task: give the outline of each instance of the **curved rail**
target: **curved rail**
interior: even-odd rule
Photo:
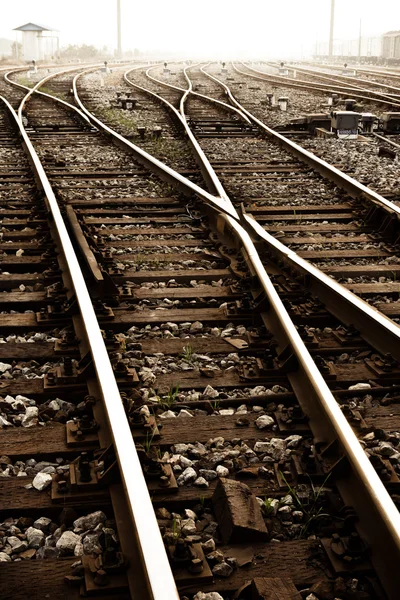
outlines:
[[[271,282],[259,257],[249,234],[236,219],[227,214],[232,211],[221,211],[220,217],[226,224],[226,228],[235,232],[249,257],[252,266],[269,301],[269,310],[273,311],[277,323],[278,335],[282,344],[282,334],[285,342],[288,342],[297,360],[298,367],[309,386],[311,396],[324,410],[325,418],[339,440],[346,453],[355,475],[354,485],[359,487],[362,498],[361,506],[357,506],[366,518],[365,511],[367,507],[375,513],[376,519],[372,525],[380,528],[379,540],[374,540],[381,550],[385,549],[390,555],[390,560],[384,561],[383,569],[395,566],[398,561],[400,550],[400,515],[373,467],[369,461],[350,426],[344,416],[300,337]],[[251,120],[256,119],[247,111],[243,111]],[[397,581],[398,576],[396,570],[392,578]],[[243,110],[239,103],[235,103],[239,110]],[[92,117],[91,113],[85,109],[86,113]],[[76,91],[76,77],[74,81]],[[220,82],[211,76],[215,81]]]
[[[73,82],[74,97],[81,110],[86,113],[90,120],[98,126],[105,132],[110,135],[121,144],[133,151],[137,159],[148,168],[156,172],[163,179],[174,184],[178,184],[183,191],[190,194],[194,193],[209,205],[238,219],[237,212],[231,204],[227,202],[225,198],[213,195],[204,190],[197,185],[137,146],[132,143],[96,118],[83,104],[80,99],[77,89],[77,82],[81,76],[85,74],[85,72],[76,75]]]
[[[382,207],[399,217],[400,217],[400,207],[399,207],[385,198],[325,161],[306,150],[291,140],[266,125],[241,105],[234,97],[228,86],[223,82],[207,72],[202,68],[203,73],[208,77],[221,85],[225,90],[232,103],[248,116],[252,122],[256,124],[271,137],[277,140],[287,149],[301,160],[308,164],[324,176],[333,181],[340,187],[345,190],[354,198],[366,198],[377,205]]]
[[[132,522],[134,523],[148,581],[148,600],[178,600],[179,597],[164,546],[132,435],[104,341],[83,275],[52,188],[38,156],[20,120],[6,99],[0,97],[12,115],[19,130],[45,195],[54,222],[69,271],[82,318],[111,432]]]
[[[393,90],[400,93],[400,88],[386,84],[371,80],[350,76],[331,74],[326,71],[318,71],[311,67],[300,67],[296,65],[287,64],[287,69],[298,71],[312,76],[318,79],[330,81],[331,80],[338,80],[339,83],[356,82],[366,83],[372,86]],[[354,85],[354,89],[358,89],[366,91],[371,91],[359,86]]]
[[[279,324],[278,330],[284,331],[284,337],[288,342],[309,387],[312,397],[323,409],[324,415],[338,440],[344,449],[351,465],[359,486],[359,493],[367,498],[366,505],[363,500],[357,507],[367,522],[369,518],[365,511],[367,504],[370,511],[377,516],[379,526],[370,537],[370,542],[374,541],[378,530],[380,537],[379,549],[377,552],[380,571],[385,573],[385,581],[390,580],[391,570],[400,557],[400,514],[364,451],[298,333],[264,268],[248,232],[236,221],[229,216],[223,215],[228,228],[234,230],[242,243],[269,302],[272,311]],[[360,308],[383,325],[384,329],[395,337],[398,353],[400,349],[400,329],[392,322],[347,290],[326,276],[323,277],[331,284],[330,290],[333,290],[351,304],[360,313]],[[250,230],[259,242],[260,238],[286,254],[291,261],[297,261],[298,265],[314,275],[319,281],[319,271],[310,265],[265,232],[260,225],[254,222]],[[389,544],[396,557],[390,566],[380,560],[381,553],[387,550]],[[395,598],[398,590],[397,583],[394,588],[389,582],[390,597]],[[247,224],[252,225],[249,216],[244,214],[243,216]],[[232,99],[229,88],[212,77],[226,89]],[[186,120],[182,121],[188,134],[189,127]],[[248,111],[244,112],[253,120],[253,116]],[[236,102],[237,109],[243,110],[240,104]]]
[[[246,64],[242,63],[248,69],[258,75],[239,70],[233,63],[233,68],[240,73],[256,79],[267,81],[271,81],[276,84],[280,84],[284,87],[290,87],[326,93],[335,93],[346,94],[350,93],[356,98],[370,102],[372,101],[383,104],[389,104],[393,106],[400,107],[400,101],[390,96],[385,97],[384,95],[369,91],[370,97],[362,94],[353,86],[340,86],[333,84],[323,87],[316,83],[308,81],[291,78],[284,76],[269,74],[253,68]]]

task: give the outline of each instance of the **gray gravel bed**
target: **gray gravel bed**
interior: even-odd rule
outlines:
[[[15,562],[23,560],[52,558],[87,555],[100,554],[109,546],[118,547],[118,540],[115,521],[108,518],[101,510],[79,517],[73,509],[63,509],[59,518],[54,521],[50,518],[43,516],[36,519],[29,517],[14,518],[10,517],[0,523],[0,562]]]

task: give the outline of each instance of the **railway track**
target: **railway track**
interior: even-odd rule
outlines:
[[[97,532],[82,534],[79,525],[69,548],[44,561],[22,561],[4,543],[8,560],[0,573],[6,583],[6,598],[25,596],[31,577],[40,582],[38,593],[57,590],[59,597],[78,597],[79,589],[63,587],[62,579],[83,545],[84,563],[96,554],[106,555],[96,581],[77,564],[69,583],[89,585],[98,593],[157,599],[175,597],[166,566],[159,583],[150,576],[164,564],[161,550],[156,560],[147,554],[159,548],[148,501],[129,486],[137,475],[124,460],[136,456],[127,426],[131,429],[181,597],[199,600],[268,597],[272,586],[282,599],[302,597],[395,598],[397,584],[395,566],[398,558],[397,463],[398,425],[396,421],[397,365],[382,353],[389,349],[398,358],[398,327],[331,282],[331,287],[301,259],[291,255],[245,214],[238,219],[225,177],[220,181],[188,129],[188,140],[200,169],[190,164],[189,173],[179,173],[154,159],[142,149],[107,129],[86,108],[88,89],[80,90],[82,75],[74,80],[75,100],[86,117],[64,104],[34,94],[20,111],[49,181],[45,197],[59,204],[82,269],[100,327],[106,331],[106,343],[114,372],[101,373],[107,357],[95,364],[100,330],[91,351],[97,377],[120,387],[103,393],[111,427],[107,428],[98,402],[88,402],[98,427],[79,435],[81,451],[114,447],[128,491],[129,508],[96,496],[83,490],[75,498],[67,483],[56,483],[64,500],[81,514],[84,502],[109,510],[105,529],[118,532],[127,581],[116,581],[112,567],[105,559],[112,555]],[[224,139],[257,140],[257,127],[231,109],[225,132],[221,103],[211,115],[196,95],[191,122],[202,143]],[[75,452],[66,444],[65,426],[55,421],[41,427],[41,450],[35,428],[7,427],[1,431],[5,454],[24,432],[24,456],[70,459]],[[9,477],[0,483],[9,520],[0,526],[19,528],[21,514],[52,514],[52,526],[60,525],[61,515],[46,493],[34,496],[19,482],[26,477]],[[158,129],[143,143],[181,170],[184,147],[177,127],[183,123],[175,112],[172,122],[163,114],[161,136],[170,136],[171,158],[167,147],[157,148]],[[60,298],[55,309],[38,311],[47,324],[61,313],[75,324],[79,317]],[[82,371],[87,367],[88,348],[68,335],[64,348],[73,347],[72,358],[81,353]],[[136,524],[144,558],[143,574],[138,569],[130,512]],[[68,372],[54,378],[68,396],[77,389]],[[45,82],[49,91],[71,86],[67,75]],[[288,262],[293,274],[296,260],[305,280],[289,280],[282,264]],[[2,224],[17,229],[26,225],[20,215]],[[21,520],[22,531],[12,530],[24,542],[29,537]],[[107,482],[118,487],[118,474],[112,472]],[[0,345],[5,359],[13,340]],[[138,593],[137,585],[147,579],[151,584]],[[171,90],[169,98],[178,107],[177,91]],[[88,318],[84,313],[84,324],[74,332],[80,338]],[[51,201],[59,229],[64,225]],[[201,188],[201,171],[209,189]],[[121,391],[126,416],[121,415]],[[21,500],[14,511],[12,498]],[[154,103],[145,106],[156,114]]]
[[[296,251],[299,256],[310,261],[331,277],[335,278],[390,317],[397,319],[397,288],[396,277],[397,259],[396,232],[392,238],[385,236],[385,224],[378,232],[376,226],[371,230],[371,218],[375,219],[376,214],[369,203],[365,204],[357,197],[369,191],[364,187],[352,187],[349,178],[343,178],[335,169],[313,161],[310,156],[299,149],[293,157],[293,148],[288,141],[283,149],[279,144],[279,135],[269,135],[266,139],[261,137],[261,131],[249,126],[234,115],[236,131],[232,128],[232,113],[220,105],[216,106],[196,96],[188,101],[187,112],[193,130],[230,197],[237,206],[243,205],[267,231]],[[190,74],[196,88],[199,82],[206,86],[207,80],[203,73],[196,73],[196,79]],[[389,213],[382,214],[383,222],[398,210],[396,206],[387,204]],[[322,177],[319,172],[338,183],[337,187]],[[213,81],[209,94],[214,93],[217,84]],[[200,108],[203,112],[203,121],[198,117]],[[395,200],[398,194],[393,189],[391,195]],[[293,199],[293,188],[298,192]]]
[[[397,111],[400,105],[398,94],[398,88],[381,84],[381,89],[377,90],[373,89],[369,89],[364,85],[369,85],[374,87],[374,82],[366,82],[361,85],[359,79],[332,75],[327,73],[319,75],[319,72],[306,69],[299,68],[300,75],[306,79],[271,74],[242,63],[239,68],[234,64],[234,70],[241,74],[251,75],[255,80],[262,80],[277,84],[281,84],[289,88],[305,89],[305,90],[330,94],[334,93],[343,96],[354,98],[364,103],[383,105]]]

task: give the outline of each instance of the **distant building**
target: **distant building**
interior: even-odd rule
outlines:
[[[25,61],[42,60],[54,54],[53,47],[53,42],[55,38],[57,41],[57,53],[58,51],[58,36],[52,35],[47,35],[47,33],[51,33],[56,30],[37,24],[31,23],[31,22],[14,29],[13,31],[22,32],[22,48],[23,58]]]
[[[0,38],[0,56],[11,56],[12,54],[12,41],[4,38]]]
[[[382,54],[384,58],[393,58],[400,59],[400,31],[398,30],[396,31],[390,31],[383,35],[383,50]]]

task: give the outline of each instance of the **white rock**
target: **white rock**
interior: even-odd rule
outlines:
[[[71,531],[65,531],[58,540],[56,544],[56,548],[60,550],[65,551],[74,552],[76,546],[81,540],[80,536]]]
[[[213,538],[211,538],[205,542],[202,542],[201,544],[204,554],[208,554],[215,551],[216,547],[215,542]]]
[[[188,444],[178,443],[173,446],[173,450],[175,454],[185,454],[188,450]]]
[[[286,438],[286,442],[287,448],[294,449],[298,447],[303,438],[299,435],[293,435]]]
[[[195,522],[198,518],[197,515],[193,510],[189,509],[185,509],[185,516],[189,519],[193,519]]]
[[[168,411],[165,411],[159,415],[161,419],[176,418],[176,414],[172,411],[170,410],[166,410]]]
[[[208,398],[218,398],[219,396],[219,392],[212,387],[211,385],[207,385],[205,389],[204,388],[203,396],[207,397]]]
[[[79,518],[75,520],[73,524],[75,532],[80,530],[84,531],[93,529],[100,523],[106,521],[106,516],[104,512],[100,511],[96,511],[85,516]]]
[[[263,429],[270,428],[275,422],[273,418],[267,415],[262,415],[256,419],[255,423],[258,428],[262,430]]]
[[[2,374],[11,369],[12,367],[12,365],[7,363],[0,362],[0,373]]]
[[[235,409],[233,408],[226,408],[228,409],[223,409],[219,410],[219,414],[222,416],[230,416],[235,414]]]
[[[40,530],[45,531],[48,529],[51,523],[52,522],[50,518],[44,517],[40,517],[33,523],[33,527]]]
[[[195,333],[200,331],[203,329],[203,325],[201,322],[197,321],[196,321],[192,323],[190,327],[190,331],[191,333]]]
[[[375,451],[382,456],[390,456],[394,454],[395,452],[394,448],[392,447],[390,443],[382,441],[383,442],[380,442],[377,450]]]
[[[357,390],[370,389],[371,387],[372,386],[368,383],[364,383],[360,382],[362,383],[358,383],[349,387],[348,390]]]
[[[178,485],[181,486],[185,484],[194,482],[197,478],[197,474],[195,470],[191,467],[189,467],[184,470],[182,474],[178,477],[177,482]]]
[[[222,596],[219,593],[215,592],[204,593],[202,592],[198,592],[193,598],[193,600],[224,600]]]
[[[194,485],[198,487],[207,488],[209,487],[209,484],[207,480],[203,477],[199,477],[194,481]]]
[[[29,527],[26,531],[25,533],[27,537],[28,543],[30,548],[35,548],[35,549],[39,548],[42,544],[42,540],[44,539],[44,533],[42,530],[34,528],[35,527]]]
[[[10,545],[12,549],[12,553],[19,553],[27,549],[28,547],[28,542],[20,540],[17,536],[11,536],[7,538],[8,545],[9,544]]]
[[[0,562],[11,562],[11,557],[7,554],[4,552],[0,552]]]
[[[30,407],[27,407],[24,415],[21,422],[21,426],[26,428],[31,427],[37,424],[38,420],[39,411],[38,407],[34,406]]]
[[[259,441],[255,443],[254,447],[254,451],[257,453],[262,453],[267,452],[270,448],[270,443],[268,442],[263,442]]]
[[[190,518],[187,519],[182,521],[181,524],[181,529],[182,533],[186,536],[192,535],[196,535],[197,534],[197,530],[196,525],[194,520]]]
[[[221,465],[218,465],[216,468],[216,472],[219,477],[227,477],[229,474],[229,469]]]
[[[188,410],[184,409],[183,409],[179,411],[178,417],[193,417],[193,416]]]
[[[182,467],[185,469],[188,467],[192,467],[193,465],[193,461],[182,455],[181,455],[179,459],[179,461]]]
[[[52,481],[52,477],[51,474],[39,472],[35,477],[32,482],[33,487],[37,490],[41,491],[45,489],[50,485]]]

